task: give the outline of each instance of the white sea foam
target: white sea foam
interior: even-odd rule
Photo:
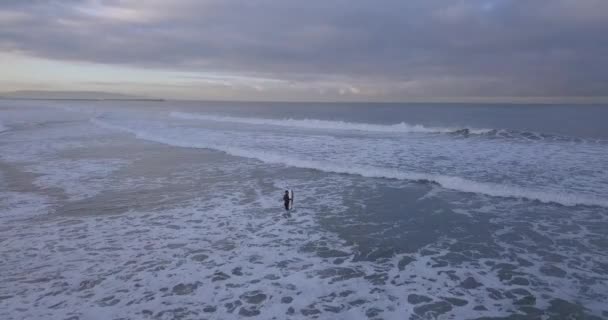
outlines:
[[[358,165],[294,158],[270,152],[253,150],[205,142],[198,142],[186,141],[176,138],[171,138],[152,133],[123,126],[113,124],[97,119],[90,119],[94,124],[109,129],[132,133],[138,138],[157,142],[173,146],[192,148],[202,148],[218,150],[234,156],[256,159],[265,163],[286,165],[296,167],[335,173],[357,175],[370,178],[380,178],[429,182],[438,184],[444,188],[462,192],[481,194],[494,197],[517,198],[569,206],[583,205],[592,206],[608,207],[608,200],[596,197],[572,193],[561,193],[486,182],[479,182],[453,176],[403,171],[391,168]]]
[[[43,189],[60,188],[68,195],[71,200],[79,200],[94,196],[108,189],[118,188],[121,186],[111,182],[111,174],[129,164],[129,161],[118,159],[86,160],[71,160],[61,159],[47,161],[34,165],[27,166],[25,170],[41,174],[34,180],[34,184]]]
[[[69,122],[52,121],[31,125],[28,120],[34,113],[30,110],[26,110],[22,116],[17,113],[11,115],[10,120],[19,130],[11,131],[11,135],[1,136],[2,144],[0,148],[0,160],[21,165],[19,170],[37,174],[33,179],[33,184],[46,192],[50,190],[61,189],[72,200],[82,199],[93,196],[109,189],[115,189],[123,186],[110,179],[112,173],[124,167],[130,162],[125,160],[113,158],[89,159],[72,159],[63,153],[79,148],[94,148],[107,143],[98,137],[108,132],[104,129],[91,126],[89,122],[75,122],[72,117]],[[27,211],[18,212],[18,216],[27,216]],[[51,112],[39,112],[40,116],[47,114],[52,118]],[[7,208],[17,212],[12,203]],[[6,200],[0,199],[0,206]],[[2,191],[2,183],[0,183],[0,191]],[[26,202],[19,200],[18,204]],[[10,195],[17,199],[17,195]]]
[[[418,250],[371,262],[353,259],[359,250],[330,232],[331,223],[321,224],[316,220],[330,217],[339,224],[346,220],[339,214],[348,214],[359,227],[347,231],[362,237],[381,237],[377,249],[391,249],[391,243],[418,242],[407,231],[392,235],[362,228],[369,218],[381,223],[381,216],[358,217],[347,191],[359,182],[347,175],[327,174],[315,180],[296,175],[289,179],[260,177],[247,166],[257,167],[256,162],[233,159],[238,165],[224,161],[198,163],[212,171],[236,171],[209,185],[197,183],[193,190],[176,190],[179,201],[164,201],[161,207],[147,209],[134,202],[127,213],[114,215],[62,214],[30,224],[15,222],[2,228],[0,255],[5,257],[0,279],[0,319],[79,318],[91,319],[116,318],[195,319],[199,318],[240,319],[242,312],[258,312],[256,319],[282,318],[367,319],[377,311],[382,319],[506,317],[526,310],[507,295],[530,294],[538,310],[545,310],[553,297],[578,304],[602,318],[605,282],[601,276],[606,260],[603,254],[601,227],[586,217],[576,217],[587,212],[601,223],[605,223],[605,215],[597,214],[597,208],[549,208],[546,221],[514,210],[514,203],[503,201],[487,201],[488,205],[480,208],[465,207],[473,218],[479,211],[497,221],[487,226],[482,220],[452,220],[449,229],[463,228],[468,232],[441,234],[430,218],[418,226],[415,218],[402,221],[431,231],[441,238]],[[137,125],[93,120],[98,126],[135,134],[140,138],[189,148],[210,148],[266,162],[369,177],[433,181],[466,189],[472,181],[436,175],[407,173],[384,167],[342,165],[336,162],[310,161],[245,147],[227,147],[214,135],[207,139],[194,135],[184,136],[182,130]],[[100,162],[60,162],[49,149],[42,158],[33,158],[50,173],[60,175],[73,167],[77,172],[62,180],[46,182],[62,184],[101,178],[101,183],[115,188],[120,179],[105,180],[108,174]],[[47,211],[55,205],[61,211],[61,201],[46,202],[44,196],[0,193],[0,216]],[[295,188],[301,205],[291,218],[282,217],[277,194],[286,185]],[[553,253],[562,255],[564,260],[559,266],[567,275],[560,277],[543,274],[541,267],[555,262]],[[530,285],[520,285],[504,278],[501,265],[518,268],[512,274],[529,279]],[[210,176],[176,167],[171,169],[208,181]],[[411,293],[429,298],[429,304],[409,302]],[[461,283],[470,277],[481,284],[475,288],[464,288]],[[322,250],[338,251],[343,258],[321,257]],[[128,176],[145,180],[153,178],[134,169]],[[395,220],[386,220],[387,230],[398,229]],[[498,230],[491,238],[474,230]],[[248,302],[247,295],[261,295],[261,302]],[[554,212],[562,212],[560,223],[546,223],[555,221]],[[160,191],[161,196],[171,196],[171,187]],[[446,298],[458,298],[460,303],[446,304]],[[505,297],[492,298],[490,288]],[[379,179],[378,184],[403,184]],[[467,197],[455,197],[457,201],[467,202]],[[491,209],[495,204],[505,209]],[[43,139],[35,144],[49,143]]]
[[[351,259],[356,253],[356,247],[350,247],[334,235],[324,232],[315,222],[314,215],[321,215],[314,209],[301,208],[290,218],[279,218],[274,194],[264,193],[255,182],[239,182],[220,182],[223,188],[203,188],[198,197],[158,211],[133,211],[120,215],[68,216],[32,225],[18,225],[6,230],[8,236],[1,249],[7,258],[5,271],[0,278],[6,286],[0,286],[0,315],[3,319],[80,317],[88,319],[107,318],[170,318],[197,319],[203,316],[220,319],[242,319],[242,311],[255,311],[254,319],[285,318],[308,319],[313,310],[318,319],[368,319],[367,312],[377,310],[383,319],[437,318],[467,319],[477,317],[505,317],[517,312],[513,304],[517,297],[496,300],[489,295],[492,291],[513,293],[516,288],[535,297],[535,306],[544,311],[553,298],[577,301],[597,312],[602,310],[602,281],[594,285],[579,284],[580,279],[593,279],[597,273],[582,274],[591,266],[580,267],[581,258],[564,264],[566,273],[577,272],[576,279],[549,277],[538,271],[545,259],[521,249],[501,252],[516,252],[528,262],[528,267],[518,266],[517,272],[533,283],[524,287],[504,280],[497,265],[518,265],[513,256],[508,254],[487,258],[477,253],[461,262],[457,259],[449,260],[448,255],[460,256],[457,245],[470,242],[469,238],[438,240],[414,252],[372,262]],[[292,185],[307,183],[326,189],[301,188],[300,201],[333,204],[323,215],[334,215],[345,210],[339,208],[343,192],[335,186],[345,186],[343,177],[325,177],[322,181],[276,180],[272,183],[279,191],[285,183]],[[345,255],[344,259],[324,258],[313,252],[301,251],[311,242],[322,249],[335,250]],[[469,277],[480,283],[479,287],[465,288],[460,284]],[[411,302],[412,294],[428,299],[430,304]],[[593,299],[577,295],[581,289],[596,294]],[[252,302],[243,297],[258,295],[260,302]],[[241,190],[249,190],[257,195],[250,198]],[[552,240],[555,233],[545,230],[546,237]],[[501,249],[510,248],[496,237]],[[451,298],[461,302],[451,305],[445,302]],[[451,264],[435,265],[448,259]]]
[[[333,262],[296,250],[307,242],[319,239],[324,235],[309,229],[310,213],[302,211],[289,221],[270,214],[251,216],[249,212],[262,208],[266,214],[277,205],[267,196],[247,205],[236,203],[243,198],[227,196],[239,192],[233,188],[229,193],[208,194],[202,199],[193,199],[177,208],[155,212],[134,212],[112,217],[71,217],[33,226],[17,226],[10,230],[10,240],[3,243],[3,250],[17,250],[27,252],[27,256],[9,255],[7,272],[0,275],[0,279],[20,290],[10,291],[0,286],[0,315],[3,319],[38,318],[65,318],[75,314],[88,318],[109,317],[145,318],[152,311],[158,319],[172,318],[182,310],[193,310],[196,314],[186,314],[185,319],[199,318],[206,306],[213,306],[213,316],[222,319],[239,319],[240,309],[252,309],[263,315],[255,318],[269,318],[284,314],[288,308],[307,309],[317,300],[348,289],[353,292],[349,297],[337,298],[345,302],[357,299],[382,308],[393,303],[383,294],[368,295],[370,284],[362,275],[375,272],[369,264],[348,267],[360,270],[360,275],[347,281],[330,281],[340,275],[326,274],[335,268]],[[365,319],[363,307],[350,306],[348,312],[352,319]],[[248,294],[262,294],[263,303],[248,303],[242,297]],[[281,296],[294,299],[289,305],[281,302]],[[227,305],[238,300],[233,310]],[[28,263],[21,267],[21,258]],[[357,293],[356,288],[366,288]]]
[[[357,123],[341,121],[334,121],[314,119],[277,119],[255,118],[225,116],[209,115],[180,112],[171,112],[169,116],[181,119],[197,120],[238,123],[258,125],[267,125],[311,129],[344,130],[377,132],[398,133],[445,133],[456,132],[465,128],[432,127],[415,124],[417,125],[408,124],[403,122],[391,125],[387,125],[364,123]],[[486,129],[468,129],[470,133],[479,134],[485,133],[491,131]]]
[[[6,192],[0,192],[0,221],[5,222],[16,220],[26,219],[45,214],[49,212],[50,205],[48,197],[33,193],[21,192],[12,192],[8,191]]]

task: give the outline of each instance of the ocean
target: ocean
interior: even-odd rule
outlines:
[[[608,318],[608,106],[596,105],[298,103],[81,101],[0,100],[0,319],[7,319],[598,319]],[[295,210],[285,212],[281,197],[287,188],[295,193]]]

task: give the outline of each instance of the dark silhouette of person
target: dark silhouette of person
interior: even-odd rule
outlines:
[[[289,210],[290,199],[289,196],[289,192],[290,191],[286,190],[283,197],[284,204],[285,210]]]

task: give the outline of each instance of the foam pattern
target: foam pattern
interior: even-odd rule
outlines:
[[[53,109],[31,106],[0,110],[11,128],[0,136],[0,319],[21,319],[459,319],[502,317],[569,319],[600,319],[608,317],[608,258],[607,253],[608,210],[602,194],[606,187],[602,144],[557,140],[543,141],[540,150],[538,140],[501,139],[421,132],[370,132],[358,129],[336,130],[308,128],[300,132],[267,123],[234,125],[235,119],[216,121],[167,117],[164,111],[105,109],[101,103],[90,112],[79,107],[52,105]],[[281,194],[287,187],[296,191],[296,211],[287,214],[281,207]]]

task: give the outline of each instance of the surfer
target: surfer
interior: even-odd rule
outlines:
[[[290,191],[286,190],[283,197],[284,204],[285,210],[289,210],[290,201],[289,192]]]

